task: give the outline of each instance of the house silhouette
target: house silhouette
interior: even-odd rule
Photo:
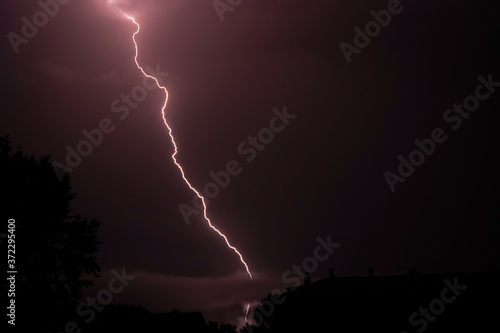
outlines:
[[[307,275],[302,286],[288,288],[283,296],[286,300],[281,304],[275,305],[271,314],[266,317],[265,324],[244,330],[258,332],[311,332],[328,330],[330,332],[364,332],[371,331],[396,332],[451,332],[464,331],[475,332],[498,331],[497,319],[500,308],[499,275],[493,268],[490,272],[476,273],[436,274],[419,274],[413,267],[408,275],[394,276],[376,276],[372,267],[366,276],[336,277],[334,269],[330,269],[330,276],[314,282]]]

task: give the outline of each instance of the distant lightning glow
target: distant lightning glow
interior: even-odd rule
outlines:
[[[188,186],[198,197],[202,201],[203,207],[203,215],[209,226],[224,239],[228,247],[236,253],[245,267],[247,273],[251,279],[254,279],[247,264],[244,260],[242,255],[235,247],[231,245],[226,236],[213,225],[207,215],[207,209],[205,199],[196,188],[193,187],[186,177],[183,169],[177,160],[176,157],[178,150],[171,128],[166,120],[165,111],[168,100],[168,92],[166,88],[160,84],[157,78],[146,73],[138,61],[138,45],[136,40],[136,36],[140,31],[140,25],[133,17],[120,10],[124,16],[135,24],[137,28],[132,37],[135,48],[135,55],[134,60],[137,67],[143,74],[145,77],[153,79],[158,87],[165,92],[165,101],[161,109],[163,121],[168,130],[174,150],[174,152],[171,156],[175,164],[180,171],[183,179]],[[245,318],[247,321],[250,303],[247,306]],[[113,4],[110,0],[108,3]]]

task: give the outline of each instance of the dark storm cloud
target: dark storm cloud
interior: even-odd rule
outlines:
[[[155,309],[204,309],[213,319],[227,318],[238,305],[283,286],[280,274],[313,253],[316,237],[331,234],[343,247],[319,267],[316,276],[326,276],[329,266],[336,266],[341,274],[364,274],[368,265],[399,274],[414,265],[427,272],[478,269],[495,258],[498,211],[498,168],[496,112],[500,96],[494,95],[413,175],[393,195],[383,177],[384,171],[397,169],[398,155],[407,155],[415,148],[413,143],[443,124],[442,113],[453,104],[460,102],[477,86],[477,76],[491,73],[499,82],[498,45],[492,41],[499,34],[496,3],[488,0],[480,5],[451,1],[435,3],[401,1],[404,9],[348,64],[338,44],[354,42],[356,25],[362,29],[373,17],[369,11],[386,9],[388,1],[353,2],[341,1],[244,1],[221,22],[210,1],[126,1],[121,8],[132,11],[143,28],[138,36],[140,64],[170,73],[164,82],[169,92],[167,115],[179,148],[178,158],[191,182],[199,188],[211,181],[209,173],[223,170],[231,159],[239,162],[243,171],[209,203],[209,217],[241,251],[253,272],[263,280],[252,290],[238,258],[198,215],[187,225],[177,207],[181,202],[190,203],[194,194],[186,187],[171,159],[172,146],[160,113],[163,97],[161,90],[151,91],[123,121],[110,105],[144,81],[133,62],[134,52],[131,37],[136,27],[102,1],[69,1],[16,55],[7,37],[2,44],[2,104],[0,132],[25,151],[52,155],[53,160],[65,162],[67,145],[74,148],[85,138],[81,131],[98,128],[101,120],[108,117],[116,127],[70,175],[76,193],[75,210],[102,220],[100,239],[104,242],[98,257],[104,271],[123,266],[141,273],[123,297],[126,301],[148,303]],[[269,125],[273,108],[284,109],[298,116],[248,163],[238,151],[239,144]],[[10,1],[2,4],[2,13],[9,13],[1,23],[1,34],[21,33],[23,15],[30,19],[40,8],[35,1]],[[153,301],[159,290],[164,291],[163,302]]]

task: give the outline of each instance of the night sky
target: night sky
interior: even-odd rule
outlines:
[[[14,47],[8,37],[10,32],[22,36],[23,16],[31,22],[41,8],[36,1],[2,1],[1,8],[2,59],[0,136],[9,135],[12,145],[37,156],[51,154],[51,160],[67,166],[68,149],[75,150],[95,128],[106,128],[101,141],[71,169],[71,184],[77,197],[72,204],[74,211],[102,222],[98,237],[103,243],[97,256],[102,275],[85,294],[93,295],[109,281],[111,269],[125,270],[136,277],[112,302],[141,305],[153,311],[201,311],[206,319],[236,323],[246,304],[261,299],[274,289],[293,286],[282,281],[283,274],[313,254],[320,237],[341,245],[311,273],[313,280],[326,277],[331,266],[339,276],[367,275],[367,267],[374,267],[376,275],[406,274],[412,266],[422,273],[481,271],[499,259],[500,181],[499,127],[500,85],[500,6],[497,1],[400,1],[317,0],[246,1],[219,16],[211,0],[168,0],[118,1],[114,8],[102,0],[68,1],[30,38]],[[118,6],[140,22],[139,63],[159,73],[169,93],[166,115],[179,149],[177,157],[191,183],[202,192],[214,175],[232,165],[234,173],[213,198],[208,198],[208,216],[242,254],[255,278],[250,281],[239,258],[208,225],[201,214],[190,215],[188,224],[178,205],[193,206],[193,195],[170,157],[174,150],[160,112],[165,98],[161,90],[152,88],[134,64],[133,23],[119,14]],[[375,18],[372,13],[389,8],[395,12],[386,26],[370,32],[370,41],[355,35]],[[398,157],[419,163],[400,179]],[[418,148],[415,139],[434,147],[428,155],[412,152]],[[458,109],[465,99],[469,106]]]

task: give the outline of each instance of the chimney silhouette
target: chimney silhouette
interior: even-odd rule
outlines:
[[[309,273],[307,272],[306,271],[305,276],[304,285],[310,285],[311,281],[311,277]]]
[[[334,268],[330,268],[329,271],[329,276],[330,278],[334,278],[335,274],[335,270]]]
[[[374,268],[372,267],[368,267],[368,273],[369,277],[373,277]]]

